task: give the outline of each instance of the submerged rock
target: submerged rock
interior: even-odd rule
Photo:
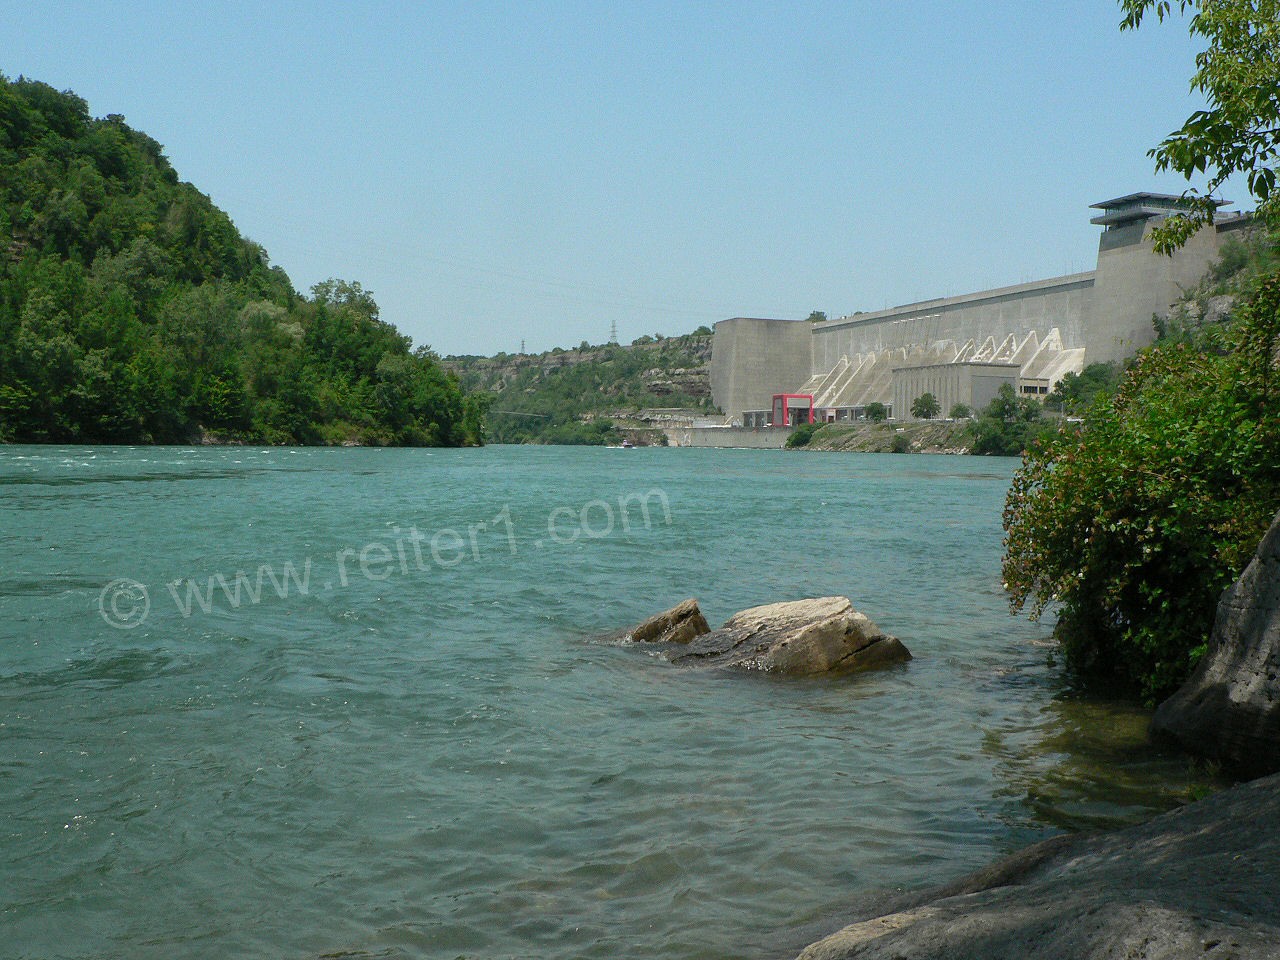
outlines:
[[[726,667],[799,675],[854,672],[912,659],[900,640],[884,633],[868,617],[854,609],[848,597],[829,597],[764,605],[737,613],[716,630],[710,631],[693,599],[613,636],[646,642],[671,643],[670,661],[689,666]]]
[[[610,635],[612,639],[626,640],[649,643],[688,643],[696,637],[708,633],[710,629],[695,599],[689,598],[670,609],[654,616],[629,629]]]
[[[1151,727],[1154,736],[1174,739],[1190,752],[1218,761],[1237,772],[1253,776],[1280,771],[1280,514],[1276,518],[1247,568],[1220,599],[1208,650],[1191,679],[1156,710]]]
[[[1180,960],[1194,958],[1280,958],[1280,776],[1242,785],[1135,827],[1101,835],[1056,837],[948,886],[902,898],[805,949],[798,960],[871,960],[909,957],[913,960],[1103,960]]]

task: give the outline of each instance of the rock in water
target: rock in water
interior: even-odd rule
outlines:
[[[1152,722],[1152,735],[1174,739],[1191,752],[1217,761],[1237,772],[1254,776],[1280,771],[1280,524],[1278,514],[1248,567],[1220,599],[1208,650],[1191,679],[1157,709]]]
[[[759,670],[792,675],[808,675],[852,672],[909,660],[912,656],[898,639],[882,632],[869,618],[854,609],[848,597],[829,597],[765,605],[745,610],[733,616],[719,629],[696,637],[670,656],[673,663]]]
[[[690,598],[662,613],[656,615],[629,629],[612,634],[607,639],[652,643],[667,643],[686,644],[696,637],[708,633],[710,629],[695,599]]]

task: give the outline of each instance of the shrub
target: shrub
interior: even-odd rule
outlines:
[[[1185,342],[1149,348],[1128,371],[1115,397],[1101,397],[1088,412],[1081,434],[1063,433],[1033,447],[1016,475],[1005,507],[1006,551],[1002,570],[1014,611],[1029,605],[1033,618],[1053,604],[1058,608],[1057,632],[1069,668],[1086,681],[1107,680],[1154,702],[1183,683],[1202,653],[1220,592],[1240,573],[1280,504],[1280,402],[1277,398],[1276,346],[1280,343],[1280,278],[1279,274],[1261,283],[1239,312],[1237,321],[1219,340],[1222,350],[1202,350]]]
[[[815,433],[823,425],[818,423],[809,424],[805,423],[795,427],[792,432],[788,437],[785,445],[789,448],[798,448],[807,446]]]
[[[1086,366],[1080,374],[1069,372],[1061,379],[1045,400],[1046,404],[1065,413],[1078,414],[1084,412],[1099,394],[1110,394],[1114,392],[1122,376],[1123,368],[1118,362],[1105,363],[1093,363]]]
[[[1005,456],[1020,456],[1039,438],[1053,431],[1041,422],[1042,411],[1039,402],[1030,398],[1019,398],[1011,385],[1005,384],[1000,387],[997,397],[982,411],[981,416],[967,427],[973,439],[972,453],[980,455]]]

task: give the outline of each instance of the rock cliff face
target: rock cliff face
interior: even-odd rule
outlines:
[[[1193,753],[1219,761],[1237,773],[1253,776],[1280,771],[1280,519],[1278,515],[1246,570],[1220,599],[1208,651],[1190,681],[1157,709],[1152,724],[1152,735],[1173,739]]]
[[[716,630],[710,631],[694,599],[612,636],[640,642],[670,643],[669,657],[671,662],[688,666],[725,667],[791,675],[810,675],[854,672],[912,659],[900,640],[884,633],[868,617],[855,610],[847,597],[828,597],[759,606],[737,613]]]
[[[807,948],[798,960],[968,960],[1151,960],[1280,959],[1280,775],[1240,786],[1135,827],[1103,835],[1054,838],[951,885],[901,899]]]

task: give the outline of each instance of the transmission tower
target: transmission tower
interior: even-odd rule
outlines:
[[[611,322],[611,326],[609,342],[617,344],[618,342],[617,324],[616,319]]]

